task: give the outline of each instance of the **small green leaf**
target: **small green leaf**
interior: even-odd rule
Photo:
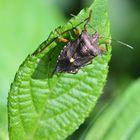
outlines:
[[[9,135],[11,140],[18,140],[22,138],[24,140],[62,140],[76,130],[89,114],[95,105],[97,100],[101,94],[103,87],[105,83],[108,71],[108,63],[110,59],[110,47],[107,48],[109,49],[105,54],[97,56],[94,60],[92,64],[88,65],[82,69],[76,74],[72,74],[64,73],[53,74],[56,64],[57,58],[60,52],[64,45],[64,43],[58,42],[55,38],[59,36],[56,32],[52,32],[47,40],[43,42],[37,50],[32,54],[34,55],[29,55],[20,67],[16,75],[9,94],[8,101],[9,125]],[[92,8],[93,14],[90,24],[92,26],[102,35],[107,37],[110,36],[109,31],[109,23],[107,11],[107,0],[96,0],[90,8],[82,10],[79,15],[73,18],[67,23],[63,26],[58,28],[57,31],[62,32],[69,30],[72,34],[72,29],[78,26],[82,31],[84,23],[80,24],[89,17],[89,12]],[[66,37],[70,40],[72,39],[68,32],[62,36]],[[89,33],[94,33],[92,28],[87,26]]]
[[[140,138],[140,113],[139,109],[140,103],[139,101],[140,97],[140,79],[139,79],[130,86],[125,92],[125,93],[120,96],[114,100],[114,102],[107,107],[106,108],[103,113],[100,114],[100,115],[91,128],[87,134],[86,138],[83,140],[130,140],[139,140]]]

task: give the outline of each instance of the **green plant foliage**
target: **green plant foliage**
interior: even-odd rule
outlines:
[[[39,43],[40,42],[45,39],[49,32],[57,26],[65,22],[63,16],[56,5],[51,5],[53,4],[48,1],[40,0],[33,1],[35,0],[9,0],[0,0],[0,140],[7,140],[8,138],[8,131],[7,108],[7,98],[10,84],[13,79],[15,72],[19,66],[20,63],[24,60],[28,53],[34,50],[35,48]],[[53,13],[51,14],[46,14],[48,13]]]
[[[120,96],[114,100],[114,102],[107,107],[106,107],[105,111],[101,114],[100,115],[93,125],[92,127],[87,134],[86,138],[83,140],[121,140],[119,139],[126,140],[139,140],[140,138],[140,113],[139,109],[140,101],[139,103],[140,93],[140,79],[135,82]]]
[[[56,65],[56,61],[59,54],[64,45],[65,44],[54,39],[59,36],[56,32],[52,32],[47,40],[43,42],[37,50],[32,54],[34,55],[29,55],[20,67],[11,86],[8,99],[9,126],[9,135],[11,140],[18,140],[22,138],[24,140],[45,140],[43,139],[52,140],[62,140],[76,130],[89,114],[93,108],[97,100],[101,94],[103,87],[105,83],[108,71],[108,63],[110,59],[110,53],[111,49],[108,45],[108,51],[104,54],[99,56],[94,59],[92,64],[88,65],[81,70],[77,74],[59,73],[57,74],[53,73]],[[106,36],[110,36],[109,31],[109,22],[107,12],[107,0],[96,0],[90,8],[82,10],[79,15],[73,18],[67,23],[63,26],[58,28],[57,31],[62,32],[70,30],[71,34],[67,33],[62,35],[70,40],[74,38],[72,28],[78,25],[78,28],[83,29],[83,24],[79,25],[82,22],[87,18],[91,9],[93,10],[93,16],[90,25],[94,27],[101,35]],[[93,29],[88,26],[89,33],[93,33]]]

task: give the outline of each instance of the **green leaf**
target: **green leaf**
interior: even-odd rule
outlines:
[[[140,97],[140,79],[139,79],[130,86],[122,95],[115,99],[113,103],[109,104],[106,108],[103,113],[101,113],[97,120],[96,120],[91,128],[87,134],[86,138],[84,140],[128,140],[128,139],[133,140],[139,140],[140,138],[140,113],[139,109],[140,103],[139,101]]]
[[[88,65],[82,69],[76,74],[72,74],[64,73],[53,74],[56,64],[57,58],[60,52],[64,45],[65,44],[60,42],[54,39],[59,36],[56,32],[52,32],[47,40],[43,42],[37,50],[32,54],[34,55],[29,55],[20,67],[15,77],[15,79],[11,87],[8,99],[9,126],[9,135],[11,140],[18,140],[22,138],[24,140],[41,140],[45,139],[50,140],[62,140],[76,130],[89,114],[95,105],[97,100],[101,94],[103,87],[105,83],[108,71],[108,63],[110,59],[110,47],[107,48],[109,49],[105,54],[97,56],[94,60],[92,64]],[[110,36],[109,31],[109,23],[107,11],[107,0],[96,0],[90,8],[82,10],[79,15],[73,18],[67,23],[63,26],[56,29],[60,32],[63,32],[69,29],[72,34],[72,28],[78,26],[82,31],[84,23],[80,24],[89,17],[89,12],[92,8],[93,12],[93,16],[90,25],[94,27],[101,35],[106,36]],[[62,36],[66,37],[71,40],[72,38],[68,32]],[[88,26],[89,33],[93,33],[93,29]]]

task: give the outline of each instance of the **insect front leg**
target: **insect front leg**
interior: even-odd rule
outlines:
[[[101,53],[103,53],[107,51],[108,53],[109,49],[110,42],[106,41],[107,40],[103,40],[99,42],[99,44],[100,48],[99,46]],[[103,44],[104,46],[105,47],[102,46]]]
[[[63,32],[61,33],[56,29],[55,28],[55,33],[56,31],[58,35],[59,33],[60,37],[57,37],[57,41],[58,40],[65,43],[69,42],[69,40],[61,36],[65,33],[67,32]]]
[[[76,35],[77,38],[80,34],[81,36],[81,30],[78,28],[74,28],[74,30],[73,30],[75,35]]]

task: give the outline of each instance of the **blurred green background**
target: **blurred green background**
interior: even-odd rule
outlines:
[[[0,140],[4,140],[8,139],[7,108],[7,98],[10,85],[14,78],[14,76],[20,65],[29,53],[33,52],[38,46],[42,42],[46,39],[51,31],[58,26],[63,24],[70,18],[70,14],[76,14],[83,8],[91,4],[92,0],[33,0],[0,0]],[[131,50],[113,41],[113,45],[112,58],[110,64],[110,68],[108,80],[104,91],[104,95],[101,97],[100,102],[103,103],[110,101],[114,96],[118,96],[116,91],[126,89],[127,85],[136,79],[140,76],[140,17],[140,0],[109,0],[109,11],[111,26],[111,30],[112,38],[125,42],[133,46],[135,49]],[[81,131],[84,129],[85,125],[80,126]],[[77,133],[74,135],[78,135],[78,131]]]

